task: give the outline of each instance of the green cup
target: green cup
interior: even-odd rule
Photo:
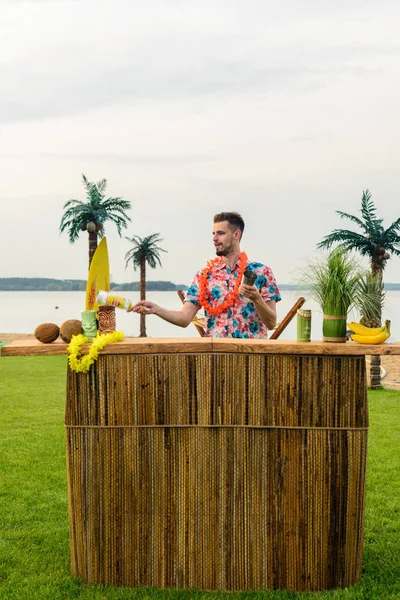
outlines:
[[[305,309],[297,309],[297,341],[302,342],[311,342],[311,310]]]
[[[83,333],[88,339],[90,343],[97,334],[97,310],[86,310],[81,312],[81,317]]]

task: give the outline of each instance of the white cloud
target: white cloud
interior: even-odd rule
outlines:
[[[1,205],[0,252],[4,256],[0,276],[86,277],[87,252],[85,235],[73,246],[57,232],[65,200],[84,197],[81,172],[93,180],[108,178],[110,195],[120,195],[132,201],[132,223],[125,235],[160,233],[168,253],[163,258],[163,268],[150,273],[149,277],[184,282],[212,255],[211,232],[213,214],[222,210],[241,210],[247,222],[244,244],[250,255],[271,265],[280,281],[289,281],[294,265],[315,251],[315,244],[334,227],[343,225],[335,214],[336,209],[357,213],[363,188],[369,188],[387,225],[398,216],[397,182],[399,125],[398,114],[400,46],[398,41],[399,9],[395,2],[337,1],[282,2],[207,0],[201,3],[189,0],[107,1],[86,0],[47,2],[0,2],[0,133]],[[132,280],[132,272],[125,270],[123,258],[128,248],[111,227],[107,233],[114,280]],[[387,280],[398,280],[398,264],[394,258],[387,267]]]

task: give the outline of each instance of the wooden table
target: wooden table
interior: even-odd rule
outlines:
[[[85,582],[115,585],[237,590],[266,589],[319,590],[352,585],[361,579],[362,568],[368,417],[365,354],[400,354],[400,345],[361,346],[350,342],[343,344],[221,339],[134,339],[107,346],[87,375],[68,370],[66,412],[67,461],[72,571]],[[65,343],[42,344],[28,341],[12,343],[2,349],[2,356],[53,354],[66,353]]]

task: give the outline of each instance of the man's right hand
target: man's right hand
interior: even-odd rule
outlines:
[[[133,312],[141,314],[157,314],[157,309],[159,309],[158,305],[152,302],[146,300],[144,301],[140,301],[135,304],[128,312]]]
[[[185,302],[179,311],[166,309],[152,302],[146,300],[144,301],[140,301],[135,304],[131,310],[136,313],[143,314],[143,310],[145,314],[155,314],[164,320],[175,325],[182,327],[187,327],[191,322],[200,307],[190,302]]]

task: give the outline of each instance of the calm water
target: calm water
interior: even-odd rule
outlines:
[[[33,333],[36,326],[44,322],[53,322],[60,325],[67,319],[81,319],[81,312],[85,307],[85,292],[0,292],[0,332]],[[149,337],[198,337],[198,333],[193,325],[185,329],[177,327],[163,321],[154,315],[150,315],[147,319],[147,332]],[[388,291],[386,298],[386,306],[384,310],[384,318],[392,321],[392,334],[391,341],[398,341],[400,337],[400,291]],[[116,309],[117,328],[122,330],[127,337],[139,336],[139,315]],[[181,304],[176,292],[148,292],[148,299],[171,309],[180,310]],[[283,291],[283,300],[277,304],[278,320],[282,320],[299,296],[307,297],[306,292]],[[312,339],[317,340],[321,339],[322,333],[322,316],[319,308],[313,301],[307,301],[304,307],[312,309]],[[296,339],[296,317],[282,334],[280,339]],[[139,300],[139,293],[125,291],[123,295],[135,301]],[[350,318],[357,319],[357,314],[353,313]]]

